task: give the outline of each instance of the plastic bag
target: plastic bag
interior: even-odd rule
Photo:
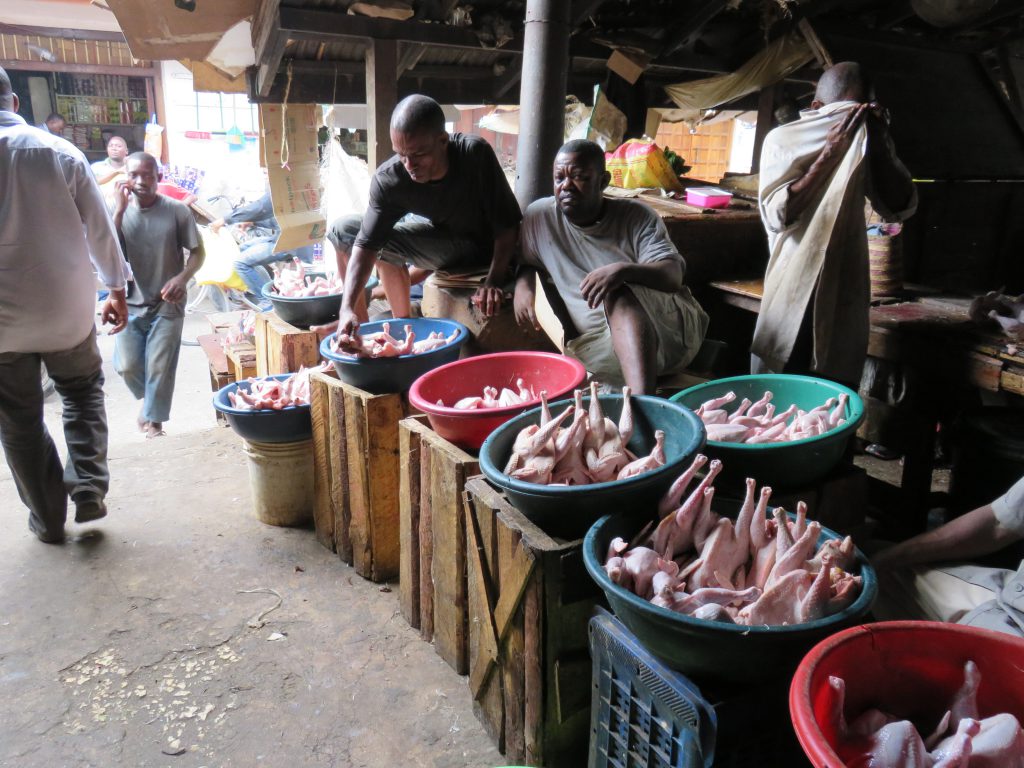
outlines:
[[[618,147],[614,152],[606,154],[606,169],[611,175],[611,186],[629,189],[642,188],[660,188],[668,191],[683,192],[683,186],[673,171],[662,150],[652,141],[644,139],[630,139]]]
[[[199,285],[217,285],[242,291],[247,290],[246,285],[234,269],[233,262],[240,258],[240,251],[228,227],[224,226],[216,233],[207,227],[198,227],[205,251],[205,260],[194,277]]]
[[[161,161],[163,145],[162,137],[163,127],[156,123],[156,117],[155,114],[151,116],[151,121],[145,125],[144,151],[152,156],[159,162]]]

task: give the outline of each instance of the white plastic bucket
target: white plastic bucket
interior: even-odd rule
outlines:
[[[277,526],[301,526],[311,521],[314,502],[314,468],[312,439],[298,442],[282,443],[264,443],[243,441],[243,449],[248,461],[253,508],[258,519],[264,523]]]

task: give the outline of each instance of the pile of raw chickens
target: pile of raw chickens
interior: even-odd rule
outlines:
[[[370,334],[341,335],[334,338],[331,346],[333,351],[348,356],[362,358],[383,358],[422,354],[436,350],[454,342],[458,336],[458,329],[447,337],[440,331],[431,332],[425,339],[417,341],[411,325],[404,325],[405,337],[399,341],[390,334],[390,323],[384,323],[381,332]]]
[[[239,410],[281,410],[285,408],[310,404],[310,385],[309,374],[315,371],[326,371],[330,366],[329,362],[310,368],[300,367],[300,370],[283,380],[260,378],[250,378],[251,385],[248,392],[240,388],[228,394],[231,406]]]
[[[524,482],[548,485],[586,485],[630,478],[664,465],[666,461],[664,449],[665,433],[659,430],[655,434],[655,446],[647,457],[637,457],[626,447],[634,431],[629,387],[623,387],[623,404],[618,425],[604,415],[597,392],[598,385],[593,383],[589,408],[585,409],[582,402],[583,390],[576,390],[574,396],[575,404],[570,406],[557,417],[552,416],[544,392],[541,393],[541,416],[539,425],[531,425],[520,431],[514,442],[511,456],[505,468],[505,474]]]
[[[515,383],[516,391],[503,386],[500,391],[495,387],[484,387],[482,397],[474,396],[462,398],[456,402],[450,407],[467,410],[511,407],[525,404],[536,400],[537,396],[532,387],[527,386],[522,378],[517,378]],[[436,404],[443,407],[448,407],[440,398]]]
[[[222,347],[226,349],[234,344],[253,343],[255,336],[255,312],[250,310],[241,313],[238,320],[227,329],[225,337],[221,342]]]
[[[300,298],[317,297],[342,294],[344,286],[344,277],[340,275],[332,275],[328,278],[320,275],[309,281],[305,271],[305,266],[299,259],[295,257],[293,269],[287,266],[280,268],[274,264],[274,276],[273,280],[274,290],[279,296],[287,298]]]
[[[1024,768],[1024,734],[1016,717],[1007,712],[980,719],[976,698],[981,679],[980,673],[973,660],[965,663],[963,685],[955,695],[943,717],[929,736],[923,737],[913,723],[877,709],[868,709],[851,722],[847,722],[844,714],[845,698],[845,680],[834,676],[829,677],[830,713],[837,737],[837,752],[848,768]]]
[[[712,483],[723,467],[719,460],[711,461],[705,476],[683,502],[683,497],[698,472],[708,461],[700,454],[660,501],[660,522],[651,532],[649,525],[637,538],[637,547],[618,537],[611,542],[604,568],[613,582],[660,607],[702,619],[753,626],[800,624],[840,612],[854,602],[861,590],[862,578],[849,572],[855,563],[855,549],[851,538],[829,540],[819,548],[820,523],[807,521],[807,505],[799,502],[795,521],[778,507],[770,518],[766,515],[772,490],[764,486],[757,495],[755,480],[747,479],[745,499],[735,522],[711,510],[715,490]]]
[[[831,398],[822,405],[806,412],[793,405],[776,415],[772,402],[773,392],[767,391],[756,403],[744,398],[738,407],[730,414],[723,407],[736,400],[736,393],[729,391],[725,395],[703,402],[695,412],[706,425],[708,440],[720,442],[758,444],[789,442],[823,434],[845,424],[844,417],[849,397],[844,393],[837,398]]]

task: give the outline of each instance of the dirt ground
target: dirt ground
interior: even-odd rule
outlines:
[[[504,764],[473,715],[468,687],[399,616],[396,592],[365,581],[315,541],[313,531],[276,528],[259,523],[250,510],[247,472],[238,437],[214,422],[204,355],[198,347],[183,346],[171,422],[165,439],[145,440],[134,428],[137,405],[111,366],[112,338],[100,338],[106,362],[112,484],[108,518],[86,526],[68,525],[69,540],[62,546],[43,545],[27,530],[27,517],[5,464],[0,476],[0,766],[172,766],[179,768],[227,766],[419,766],[487,768]],[[60,444],[59,406],[54,399],[46,407],[48,425]],[[186,340],[208,331],[204,318],[193,315],[186,322]]]

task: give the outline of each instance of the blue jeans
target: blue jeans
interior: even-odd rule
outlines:
[[[83,494],[105,497],[109,484],[107,453],[108,438],[103,388],[102,359],[96,343],[95,332],[91,331],[85,340],[68,350],[42,353],[0,353],[0,440],[20,498],[30,510],[30,525],[34,530],[55,534],[62,530],[66,517],[67,497]],[[62,470],[59,454],[43,420],[43,396],[39,373],[41,360],[45,365],[63,401],[63,429],[68,452],[66,463]]]
[[[130,315],[127,328],[116,336],[114,365],[135,398],[144,400],[141,416],[143,420],[162,424],[168,420],[175,383],[184,316],[171,317],[157,316],[151,317]]]
[[[273,249],[277,236],[270,238],[262,238],[246,242],[240,245],[240,259],[234,262],[234,269],[246,284],[248,291],[257,297],[261,297],[262,287],[272,279],[266,267],[276,262],[289,260],[293,255],[289,253],[273,253]],[[304,262],[311,263],[313,256],[313,246],[305,246],[294,251],[294,255]]]

